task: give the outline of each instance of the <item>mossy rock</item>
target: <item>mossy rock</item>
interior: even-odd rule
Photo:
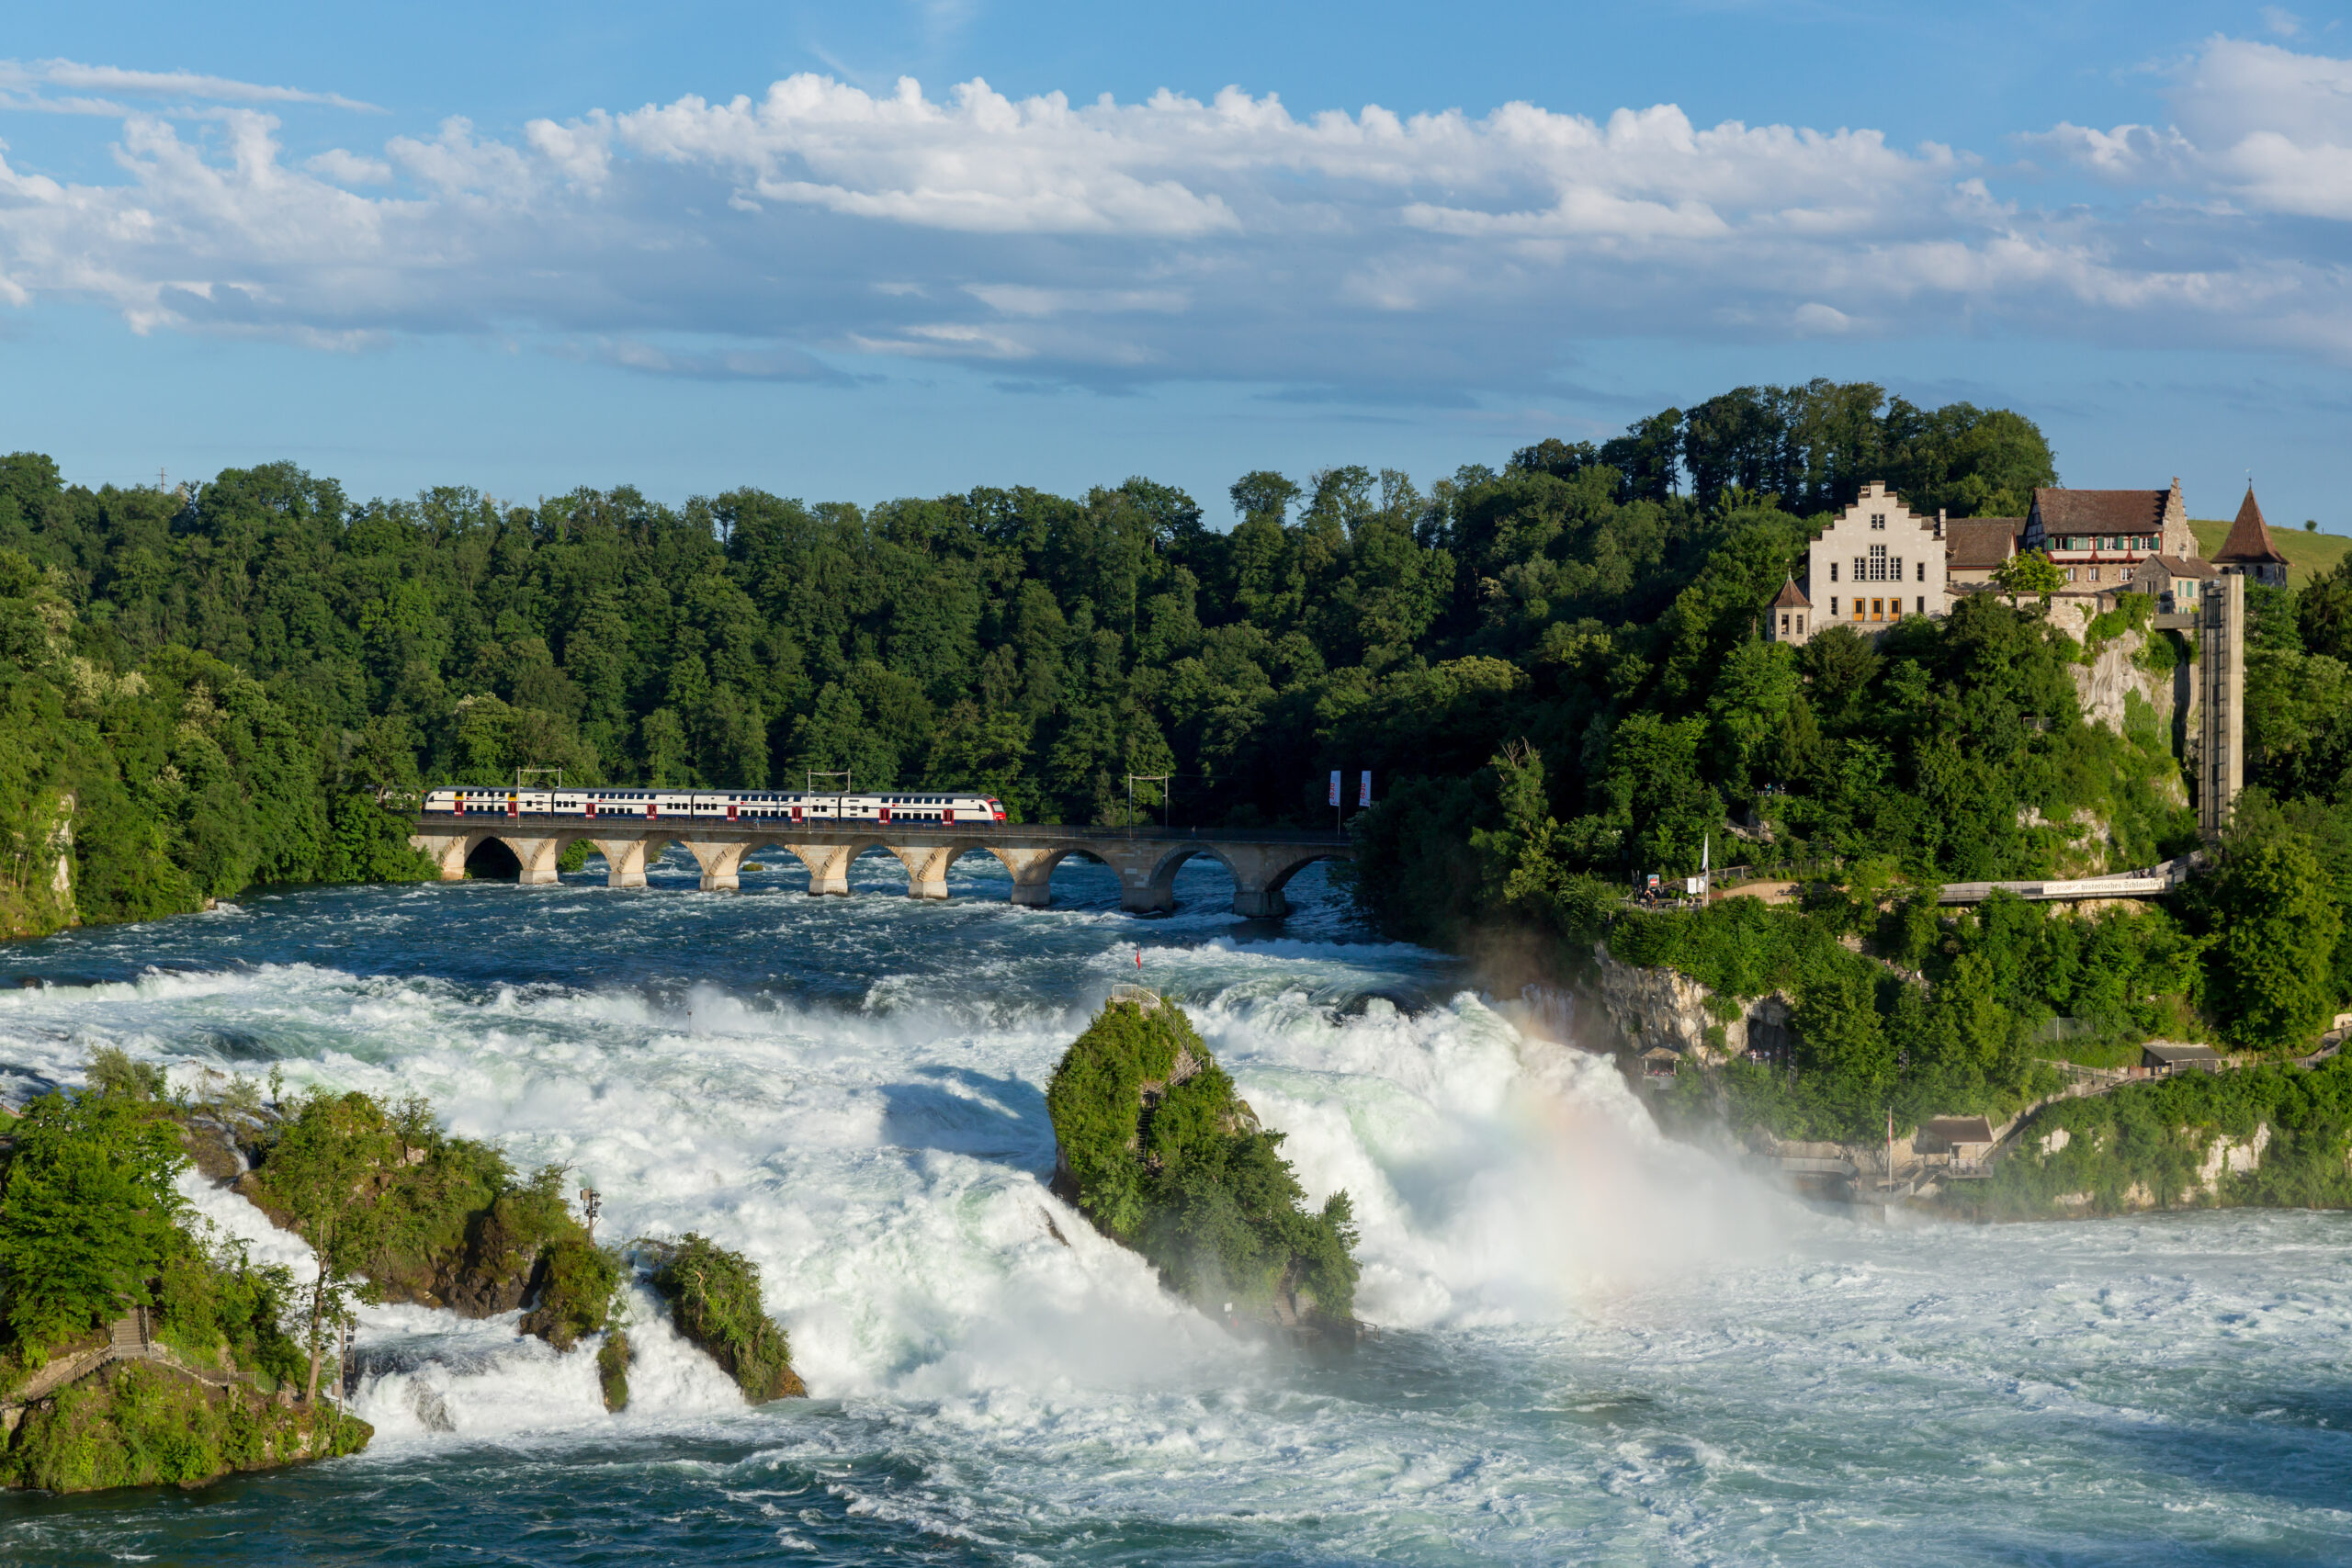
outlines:
[[[372,1427],[331,1404],[292,1405],[271,1401],[246,1388],[218,1389],[167,1369],[138,1363],[114,1363],[28,1408],[0,1460],[0,1471],[11,1485],[70,1493],[155,1483],[195,1487],[235,1472],[261,1470],[359,1452],[374,1436]]]
[[[651,1284],[671,1303],[673,1323],[681,1335],[709,1355],[735,1380],[748,1400],[757,1404],[778,1398],[806,1396],[807,1389],[790,1365],[788,1337],[764,1310],[758,1265],[741,1256],[691,1232],[679,1241],[639,1243],[639,1258],[651,1265]]]
[[[627,1406],[629,1396],[627,1373],[632,1352],[626,1333],[616,1326],[605,1330],[598,1349],[597,1363],[600,1385],[605,1404],[609,1412],[618,1412]]]
[[[1334,1193],[1318,1213],[1302,1207],[1304,1190],[1278,1150],[1283,1134],[1264,1130],[1178,1006],[1147,994],[1114,997],[1066,1052],[1050,1082],[1046,1101],[1057,1138],[1055,1190],[1084,1211],[1101,1232],[1151,1259],[1170,1287],[1206,1311],[1273,1325],[1352,1338],[1355,1265],[1351,1207],[1345,1192]]]
[[[562,1237],[545,1247],[534,1275],[535,1303],[520,1321],[522,1332],[538,1337],[559,1351],[569,1351],[584,1337],[605,1331],[615,1316],[625,1267],[618,1252],[596,1247],[582,1235]]]

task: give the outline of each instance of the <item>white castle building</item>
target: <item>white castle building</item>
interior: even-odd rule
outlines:
[[[1809,547],[1806,585],[1788,584],[1771,607],[1768,637],[1801,644],[1827,625],[1842,622],[1871,632],[1908,615],[1944,615],[1951,607],[1944,519],[1916,515],[1884,483],[1872,480]]]
[[[2029,517],[1954,520],[1914,514],[1883,482],[1871,481],[1808,548],[1806,577],[1785,585],[1767,611],[1766,637],[1800,644],[1834,623],[1873,634],[1908,615],[1943,616],[1959,596],[1987,591],[2000,564],[2020,553],[2040,550],[2060,570],[2064,584],[2053,596],[2085,618],[2125,591],[2150,593],[2165,612],[2195,608],[2202,581],[2239,572],[2267,585],[2285,586],[2290,565],[2270,536],[2250,487],[2224,546],[2210,562],[2199,558],[2177,477],[2167,490],[2114,491],[2037,489]]]

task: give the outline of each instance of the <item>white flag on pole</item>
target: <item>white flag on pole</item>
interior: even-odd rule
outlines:
[[[1332,770],[1329,776],[1329,804],[1337,808],[1341,803],[1342,770]]]

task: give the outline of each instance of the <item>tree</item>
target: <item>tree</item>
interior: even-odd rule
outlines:
[[[366,1095],[314,1089],[300,1099],[293,1113],[279,1124],[262,1168],[263,1184],[271,1203],[286,1214],[310,1248],[316,1269],[306,1309],[309,1371],[305,1399],[315,1401],[326,1338],[351,1320],[354,1302],[378,1300],[374,1286],[358,1276],[374,1237],[370,1179],[393,1151],[393,1141],[380,1108]]]
[[[2242,823],[2226,845],[2208,896],[2209,917],[2217,940],[2212,952],[2213,998],[2224,1039],[2242,1046],[2278,1051],[2306,1043],[2324,1026],[2336,1000],[2332,976],[2334,953],[2343,919],[2309,840],[2287,826],[2257,794],[2241,803]]]
[[[2043,551],[2025,551],[2007,558],[1994,570],[1993,581],[2014,604],[2018,597],[2028,594],[2036,596],[2046,613],[2052,595],[2064,587],[2066,581],[2064,571],[2053,564]]]
[[[5,1290],[5,1320],[16,1339],[35,1355],[136,1304],[152,1303],[151,1283],[175,1246],[175,1223],[184,1204],[173,1183],[186,1161],[175,1129],[140,1095],[125,1088],[52,1093],[31,1101],[11,1129],[15,1142],[0,1199],[0,1290]]]

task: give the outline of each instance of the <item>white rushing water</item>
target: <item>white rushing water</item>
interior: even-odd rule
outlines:
[[[390,1476],[501,1444],[557,1465],[615,1442],[727,1447],[699,1484],[820,1556],[827,1532],[895,1531],[994,1558],[1250,1556],[1846,1562],[1890,1553],[1924,1561],[2130,1561],[2352,1557],[2352,1525],[2317,1497],[2347,1459],[2352,1282],[2335,1215],[2231,1214],[1991,1229],[1870,1227],[1806,1208],[1697,1149],[1667,1142],[1606,1061],[1521,1036],[1425,953],[1317,935],[1246,943],[1209,919],[1143,926],[1104,912],[669,895],[670,908],[571,892],[498,911],[518,944],[741,947],[654,985],[460,973],[417,937],[452,908],[437,887],[311,910],[317,952],[252,937],[229,965],[0,995],[0,1052],[18,1070],[64,1079],[102,1043],[194,1072],[277,1060],[289,1080],[431,1097],[456,1133],[501,1140],[519,1168],[560,1161],[604,1195],[603,1235],[704,1234],[756,1259],[814,1398],[744,1412],[726,1379],[639,1302],[628,1412],[604,1413],[588,1348],[561,1357],[513,1328],[412,1307],[368,1310],[360,1409],[379,1435],[359,1467]],[[1217,1331],[1045,1190],[1053,1156],[1043,1085],[1095,999],[1135,974],[1138,937],[1145,978],[1180,997],[1317,1199],[1347,1189],[1362,1227],[1360,1312],[1385,1332],[1341,1365],[1304,1364]],[[235,1197],[187,1181],[201,1211],[269,1256],[299,1255]],[[793,974],[865,976],[821,997]],[[336,942],[400,960],[338,966]],[[1436,1005],[1401,1008],[1386,998],[1433,984]],[[724,930],[697,927],[695,908],[729,909]]]

